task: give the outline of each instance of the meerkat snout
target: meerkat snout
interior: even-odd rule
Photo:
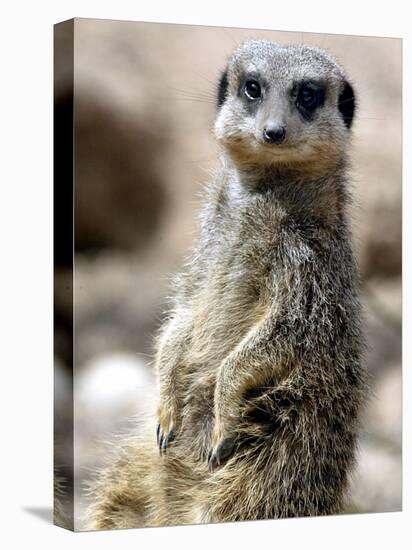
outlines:
[[[255,130],[255,134],[257,141],[267,145],[280,145],[285,141],[286,135],[286,129],[288,121],[288,103],[284,95],[277,90],[268,91],[267,89],[265,99],[262,99],[260,104],[257,108],[255,116],[256,123]]]
[[[270,144],[280,144],[284,141],[286,134],[286,130],[285,126],[279,125],[274,126],[270,126],[263,129],[263,139],[265,143]]]

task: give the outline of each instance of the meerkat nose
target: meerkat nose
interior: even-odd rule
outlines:
[[[274,126],[276,127],[264,128],[263,133],[263,138],[266,143],[271,144],[279,144],[283,142],[285,138],[286,132],[286,128],[283,126]]]

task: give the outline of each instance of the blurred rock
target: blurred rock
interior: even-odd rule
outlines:
[[[109,433],[123,423],[125,419],[151,409],[155,401],[154,390],[154,380],[152,372],[147,368],[145,361],[133,354],[123,352],[113,353],[97,357],[85,364],[83,369],[75,377],[76,416],[79,421],[77,435],[81,435],[88,432],[87,425],[91,428],[92,433]]]
[[[363,278],[366,279],[377,277],[399,277],[402,270],[402,207],[399,195],[392,203],[375,200],[371,201],[367,208],[365,225],[363,233],[360,238],[362,244],[360,247],[360,266]]]
[[[366,360],[368,369],[373,377],[377,376],[379,372],[401,362],[402,343],[401,330],[402,309],[401,296],[402,291],[400,278],[393,278],[386,280],[368,282],[364,287],[365,320],[367,340],[367,347]]]
[[[367,282],[364,286],[364,290],[367,296],[370,307],[386,322],[392,326],[400,330],[402,321],[402,281],[401,277],[392,277],[390,278],[382,279]]]
[[[387,512],[400,510],[402,505],[402,352],[401,328],[402,310],[401,279],[396,276],[389,279],[375,279],[368,281],[364,288],[368,350],[366,357],[366,364],[370,377],[370,394],[363,420],[362,436],[360,442],[359,459],[356,472],[352,481],[350,493],[350,512]]]
[[[402,438],[402,373],[401,364],[389,366],[376,381],[371,396],[369,405],[365,419],[365,429],[369,436],[374,438],[376,442],[399,453],[401,452]]]
[[[392,453],[379,445],[367,442],[363,442],[360,448],[357,469],[352,481],[350,493],[350,497],[351,505],[359,512],[385,512],[400,511],[402,508],[402,463],[400,455]]]
[[[73,324],[73,274],[71,270],[64,267],[55,266],[54,273],[54,317],[53,321],[54,327],[54,354],[61,360],[61,365],[71,371],[73,367],[73,333],[74,329]]]
[[[81,369],[76,370],[75,383],[75,436],[74,441],[75,465],[76,524],[78,529],[86,529],[85,516],[88,501],[86,488],[87,482],[99,468],[103,466],[111,453],[116,451],[118,445],[124,444],[125,439],[138,432],[142,420],[149,414],[153,414],[157,399],[154,382],[154,376],[145,359],[131,353],[110,351],[112,352],[98,356],[85,363]],[[153,438],[157,437],[153,429]]]
[[[71,373],[69,374],[58,357],[55,357],[54,362],[54,396],[57,407],[55,407],[55,422],[64,424],[67,416],[68,405],[71,403],[73,394],[72,389],[72,382],[73,378]]]
[[[358,255],[363,279],[381,278],[401,275],[402,186],[402,60],[400,40],[380,38],[370,41],[361,37],[348,37],[342,36],[336,40],[345,50],[338,48],[341,60],[354,82],[358,107],[355,119],[351,155],[353,174],[355,207],[354,212],[354,232],[358,247]],[[367,51],[365,56],[358,54]]]
[[[165,205],[165,184],[163,180],[162,163],[169,126],[167,117],[158,118],[154,109],[137,113],[133,105],[122,105],[113,97],[107,98],[107,89],[102,93],[96,83],[82,83],[87,90],[76,89],[76,125],[75,129],[76,149],[75,180],[75,245],[77,251],[105,248],[136,249],[149,245],[150,239],[159,225]]]
[[[76,263],[76,299],[75,304],[76,330],[76,367],[81,368],[87,362],[98,356],[109,354],[114,350],[122,350],[137,355],[138,353],[148,361],[153,359],[154,335],[160,324],[165,297],[169,282],[162,269],[162,258],[155,254],[146,256],[112,252],[92,258],[85,255],[78,255]]]

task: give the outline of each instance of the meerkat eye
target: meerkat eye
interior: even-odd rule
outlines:
[[[311,82],[307,82],[302,84],[299,90],[297,95],[296,102],[297,106],[301,112],[305,111],[306,113],[314,111],[315,109],[323,104],[324,98],[324,92],[323,88],[316,84]]]
[[[299,99],[301,104],[307,107],[311,107],[315,101],[316,100],[316,96],[313,90],[308,87],[304,87],[301,91]]]
[[[244,91],[245,95],[251,100],[255,100],[261,97],[261,87],[259,83],[255,80],[253,79],[248,79],[245,84]]]

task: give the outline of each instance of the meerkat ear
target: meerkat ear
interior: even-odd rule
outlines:
[[[339,110],[342,115],[344,123],[348,129],[351,127],[354,115],[356,105],[355,98],[355,94],[353,88],[349,82],[345,81],[344,86],[339,96],[338,105]]]
[[[220,108],[224,102],[227,96],[228,82],[228,70],[226,69],[222,74],[220,79],[219,82],[217,98],[217,107]]]

